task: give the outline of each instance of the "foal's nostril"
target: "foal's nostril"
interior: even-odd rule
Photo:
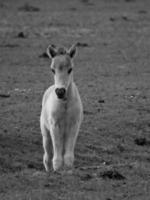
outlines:
[[[66,92],[65,88],[56,88],[55,90],[56,94],[58,97],[59,98],[63,98],[65,94],[65,90]]]

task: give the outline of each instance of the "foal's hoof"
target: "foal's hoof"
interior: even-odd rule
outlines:
[[[61,169],[63,162],[63,160],[61,159],[57,160],[59,159],[53,159],[53,167],[54,171],[59,171]]]
[[[45,153],[43,157],[43,162],[46,172],[49,172],[50,170],[50,162],[49,158]]]
[[[73,166],[74,160],[74,156],[66,155],[64,157],[64,165],[66,169],[71,169]]]
[[[49,166],[45,164],[44,167],[45,165],[45,169],[48,174],[50,172],[50,170]]]

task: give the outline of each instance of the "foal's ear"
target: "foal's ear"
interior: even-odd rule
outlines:
[[[57,52],[54,45],[49,45],[47,49],[47,53],[50,58],[54,58],[57,54]]]
[[[76,52],[76,45],[77,44],[73,45],[72,46],[68,51],[69,56],[72,58],[75,56]]]

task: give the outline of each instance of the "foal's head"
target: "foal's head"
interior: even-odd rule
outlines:
[[[68,50],[64,49],[66,48],[61,48],[57,49],[53,46],[51,44],[47,49],[47,53],[52,60],[51,65],[51,69],[54,75],[55,89],[56,94],[59,99],[64,99],[66,95],[68,88],[71,83],[73,79],[73,71],[72,73],[73,67],[72,58],[73,58],[76,52],[76,45],[74,45]]]

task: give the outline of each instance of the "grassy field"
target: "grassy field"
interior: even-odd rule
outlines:
[[[0,200],[150,200],[150,194],[150,69],[150,2],[146,0],[60,0],[44,0],[27,1],[25,0],[1,1],[0,1],[0,130]],[[39,123],[42,97],[44,92],[53,82],[53,77],[50,71],[50,61],[44,53],[49,44],[69,47],[78,41],[78,54],[75,59],[75,68],[74,76],[80,92],[84,108],[84,117],[75,151],[75,169],[73,175],[62,175],[52,172],[46,175],[42,162],[43,151]]]

